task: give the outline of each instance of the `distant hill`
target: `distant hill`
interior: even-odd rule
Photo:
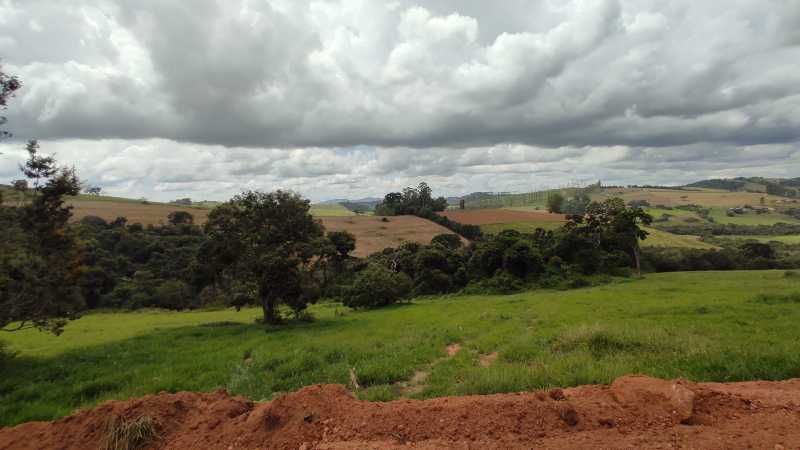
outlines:
[[[742,192],[765,193],[781,196],[796,198],[800,197],[800,177],[794,178],[774,178],[752,177],[737,177],[726,179],[710,179],[688,184],[685,187],[725,190],[733,192]]]

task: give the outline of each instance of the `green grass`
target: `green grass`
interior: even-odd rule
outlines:
[[[352,216],[356,214],[349,210],[340,204],[315,204],[311,206],[310,212],[313,216],[322,217]]]
[[[800,303],[765,300],[800,292],[797,277],[786,276],[782,270],[653,274],[642,280],[626,280],[602,286],[568,291],[534,291],[508,296],[455,296],[434,298],[376,311],[354,312],[332,303],[312,307],[318,321],[268,329],[253,323],[257,309],[241,311],[109,313],[88,315],[70,324],[60,338],[28,330],[3,336],[20,355],[0,371],[0,425],[38,419],[53,419],[110,398],[120,399],[163,391],[206,391],[220,387],[260,400],[313,383],[347,383],[353,367],[364,390],[360,396],[381,401],[398,397],[398,382],[411,378],[416,370],[430,370],[428,384],[418,397],[519,391],[552,386],[606,383],[625,373],[640,373],[667,378],[680,377],[697,380],[783,379],[800,376],[800,354],[797,350],[797,324],[800,319]],[[498,351],[499,358],[489,369],[479,366],[478,355]],[[460,342],[463,351],[451,359],[444,358],[447,343]]]
[[[773,225],[782,222],[784,223],[799,224],[800,220],[782,214],[776,213],[757,214],[755,213],[737,214],[732,217],[727,216],[725,208],[713,208],[710,215],[714,219],[715,223],[724,224],[751,225]]]
[[[544,221],[536,222],[524,221],[526,222],[513,222],[497,224],[489,224],[480,226],[481,231],[488,234],[496,234],[504,230],[509,229],[515,230],[524,233],[531,233],[538,228],[541,228],[547,230],[554,230],[559,228],[564,225],[565,222]]]
[[[650,208],[645,208],[645,212],[651,215],[654,219],[658,219],[665,214],[672,216],[666,223],[673,223],[688,224],[693,222],[687,222],[687,219],[697,221],[693,223],[700,223],[698,224],[706,223],[706,221],[698,216],[695,212],[691,211],[676,209]]]
[[[719,247],[700,241],[698,236],[684,235],[677,235],[653,228],[645,227],[645,229],[649,234],[645,240],[640,242],[643,247],[659,247],[682,248],[709,249],[715,249]]]

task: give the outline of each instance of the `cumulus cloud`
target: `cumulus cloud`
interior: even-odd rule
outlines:
[[[241,188],[293,187],[319,197],[379,192],[422,178],[436,179],[448,192],[513,189],[567,179],[612,177],[615,182],[691,182],[690,178],[735,173],[778,175],[797,170],[800,112],[800,5],[792,0],[704,2],[639,0],[505,1],[499,4],[477,0],[266,0],[142,0],[76,0],[72,2],[1,0],[0,5],[0,57],[6,71],[18,75],[26,85],[6,111],[17,139],[38,138],[63,156],[68,155],[108,189],[166,197],[182,189],[199,195],[224,195]],[[0,176],[9,176],[19,157],[13,142],[2,145]]]

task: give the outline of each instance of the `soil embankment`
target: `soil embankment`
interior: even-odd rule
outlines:
[[[664,448],[722,449],[735,448],[784,449],[800,448],[800,379],[777,382],[697,383],[630,376],[619,378],[611,386],[592,386],[525,393],[397,401],[377,403],[356,400],[344,387],[336,385],[311,386],[262,404],[223,392],[162,394],[124,401],[112,401],[55,422],[38,422],[0,429],[0,449],[102,449],[109,434],[109,423],[141,423],[143,418],[155,427],[155,436],[143,448],[176,449],[476,449],[563,449]]]

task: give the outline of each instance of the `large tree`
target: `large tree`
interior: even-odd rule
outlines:
[[[211,211],[206,226],[206,231],[211,242],[208,257],[212,259],[211,263],[220,268],[229,281],[240,286],[252,286],[263,311],[264,323],[274,323],[280,320],[278,309],[279,304],[287,304],[296,310],[301,309],[308,297],[307,289],[308,277],[305,271],[309,261],[315,256],[314,244],[323,234],[324,228],[309,214],[310,202],[294,193],[280,190],[268,193],[250,191],[239,195]]]
[[[641,277],[640,252],[639,240],[645,240],[649,233],[641,227],[652,224],[652,217],[639,207],[626,206],[623,200],[619,198],[611,198],[601,203],[593,202],[586,209],[585,221],[587,229],[592,231],[606,251],[619,250],[629,253],[633,260],[637,275]]]
[[[32,140],[27,147],[29,158],[21,168],[30,183],[25,203],[17,207],[0,208],[0,229],[4,230],[0,238],[0,330],[12,331],[35,327],[59,334],[68,319],[73,318],[83,305],[79,289],[79,281],[83,268],[77,242],[68,225],[71,214],[71,207],[65,204],[65,197],[80,193],[80,183],[73,168],[58,166],[53,158],[40,155],[38,143]]]

